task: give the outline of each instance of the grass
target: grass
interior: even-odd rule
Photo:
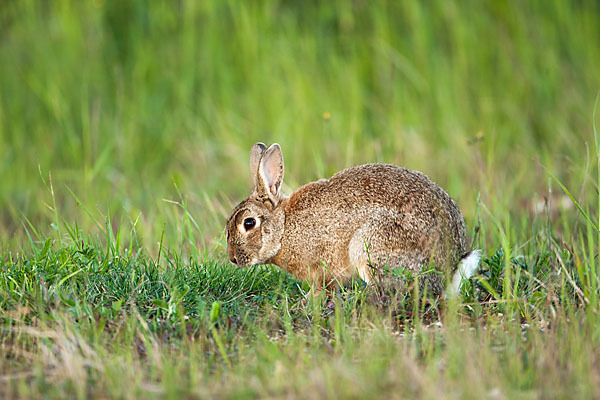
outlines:
[[[2,359],[0,374],[4,382],[2,393],[5,397],[181,397],[377,397],[382,396],[462,398],[477,397],[595,397],[600,389],[598,377],[599,331],[596,311],[580,300],[548,256],[530,265],[517,258],[511,264],[513,276],[530,270],[534,275],[519,280],[510,296],[502,293],[503,281],[508,274],[501,251],[484,260],[484,271],[479,278],[466,282],[464,303],[432,305],[407,296],[392,307],[381,307],[379,302],[369,301],[368,288],[352,287],[337,297],[333,309],[316,302],[301,306],[302,290],[298,282],[275,267],[236,269],[208,260],[204,264],[173,259],[161,265],[142,253],[104,256],[104,249],[79,236],[56,251],[49,240],[26,257],[20,255],[5,261],[0,281],[0,304],[3,310]]]
[[[597,3],[590,1],[470,1],[460,6],[446,2],[305,2],[155,1],[0,2],[0,396],[11,398],[339,398],[600,398],[599,237],[600,171],[595,103],[600,89]],[[464,213],[473,246],[484,250],[481,274],[463,284],[461,298],[449,302],[426,300],[419,292],[395,293],[353,282],[329,303],[314,299],[303,305],[304,285],[271,265],[236,270],[227,262],[223,231],[227,213],[249,190],[248,149],[257,141],[281,143],[286,163],[285,192],[356,163],[383,161],[421,170],[449,191]]]

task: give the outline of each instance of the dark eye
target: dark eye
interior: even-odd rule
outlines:
[[[255,219],[250,217],[251,218],[248,218],[244,219],[243,223],[245,230],[250,230],[255,227],[256,224],[256,220]]]

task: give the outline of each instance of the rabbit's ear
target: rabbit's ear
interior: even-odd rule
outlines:
[[[250,170],[252,178],[252,182],[255,189],[257,187],[258,167],[260,159],[262,155],[266,149],[265,143],[257,142],[259,143],[254,144],[250,151]]]
[[[276,143],[265,150],[259,162],[256,190],[259,198],[263,198],[266,202],[270,201],[273,208],[278,205],[280,198],[280,188],[283,180],[284,170],[284,166],[282,152],[280,146]]]

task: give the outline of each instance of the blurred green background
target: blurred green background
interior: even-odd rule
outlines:
[[[222,252],[224,221],[232,205],[246,196],[249,188],[248,149],[257,141],[281,143],[285,158],[287,191],[356,163],[382,161],[422,170],[457,199],[471,230],[479,215],[478,198],[497,218],[520,218],[514,230],[525,229],[549,189],[549,179],[541,164],[550,169],[587,204],[588,194],[583,189],[593,151],[593,108],[600,86],[600,7],[597,1],[534,0],[530,1],[251,1],[0,1],[0,247],[18,250],[26,245],[26,226],[31,236],[65,235],[64,223],[92,234],[110,226],[114,234],[128,231],[129,244],[156,251],[159,241],[182,250]]]

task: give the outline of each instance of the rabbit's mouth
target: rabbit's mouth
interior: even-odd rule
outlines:
[[[236,254],[234,255],[230,255],[229,260],[230,258],[231,264],[232,263],[238,267],[246,267],[258,264],[260,262],[259,261],[256,257],[252,257],[252,258],[245,254]]]

